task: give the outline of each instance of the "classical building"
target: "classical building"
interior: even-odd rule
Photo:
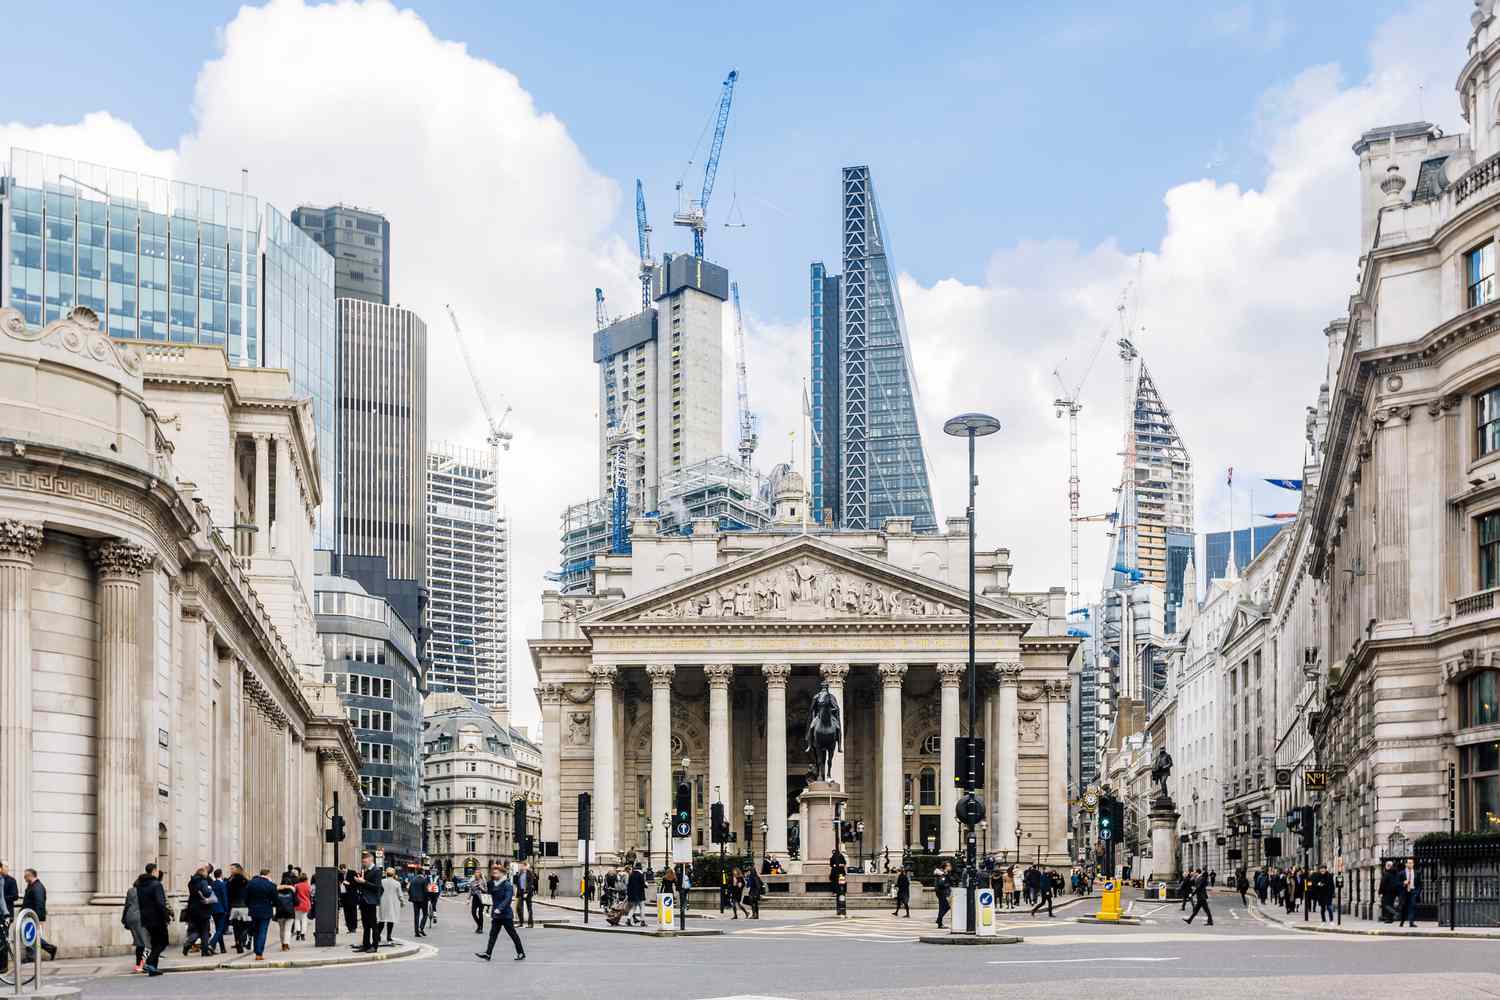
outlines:
[[[354,740],[329,687],[300,664],[293,638],[298,619],[258,591],[255,554],[241,554],[221,526],[248,514],[283,542],[310,537],[320,496],[308,403],[294,403],[286,371],[236,371],[216,388],[223,420],[207,428],[174,412],[158,369],[179,363],[194,368],[193,351],[223,352],[198,345],[121,344],[106,337],[93,310],[79,307],[41,328],[28,326],[19,311],[0,308],[0,856],[14,868],[36,867],[50,887],[48,937],[74,955],[125,952],[129,938],[118,922],[123,895],[147,859],[161,863],[169,891],[179,892],[197,863],[240,860],[249,865],[315,864],[327,857],[321,812],[334,793],[357,795]],[[273,442],[281,471],[277,521],[253,459],[265,466]]]
[[[556,865],[578,862],[578,793],[593,794],[592,840],[600,856],[663,854],[662,828],[675,782],[685,777],[695,790],[693,847],[707,848],[710,805],[720,800],[734,819],[748,802],[769,821],[764,850],[787,858],[810,762],[804,748],[807,704],[824,680],[843,707],[845,745],[833,762],[834,777],[848,795],[846,818],[864,820],[868,845],[882,860],[930,838],[946,851],[959,847],[953,753],[965,709],[969,540],[963,519],[949,520],[947,534],[914,534],[910,517],[887,520],[885,530],[798,533],[805,495],[794,473],[770,531],[721,533],[712,519],[694,521],[691,534],[658,534],[647,519],[634,522],[631,554],[598,558],[592,596],[543,595],[542,633],[530,641],[543,717],[543,840]],[[981,734],[988,736],[990,848],[1015,852],[1018,827],[1024,849],[1061,864],[1068,858],[1067,669],[1079,640],[1066,634],[1065,590],[1026,595],[1011,591],[1008,549],[977,552],[977,660],[982,677]],[[914,828],[902,811],[906,803],[914,806]]]

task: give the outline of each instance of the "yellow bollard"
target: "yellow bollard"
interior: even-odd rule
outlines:
[[[1105,881],[1101,897],[1101,905],[1096,919],[1113,922],[1120,920],[1122,915],[1121,902],[1121,890],[1120,885],[1115,879],[1111,878]]]

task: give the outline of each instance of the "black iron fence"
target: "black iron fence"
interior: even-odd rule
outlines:
[[[1383,856],[1379,867],[1364,870],[1355,890],[1353,912],[1370,919],[1380,919],[1380,880],[1386,861],[1399,871],[1409,858],[1415,861],[1418,895],[1415,916],[1419,922],[1461,927],[1500,927],[1500,838],[1442,838],[1423,839],[1414,845],[1412,854]]]

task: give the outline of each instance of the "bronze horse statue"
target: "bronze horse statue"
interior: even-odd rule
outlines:
[[[831,781],[834,754],[841,748],[841,722],[839,705],[825,681],[813,697],[807,730],[807,745],[804,750],[813,756],[812,780]]]

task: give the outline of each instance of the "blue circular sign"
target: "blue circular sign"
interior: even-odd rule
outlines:
[[[35,915],[29,911],[22,915],[19,925],[19,931],[22,944],[26,947],[30,948],[35,946],[38,936],[38,925]]]
[[[993,890],[989,889],[981,889],[978,895],[978,905],[982,907],[992,906],[994,902]]]

